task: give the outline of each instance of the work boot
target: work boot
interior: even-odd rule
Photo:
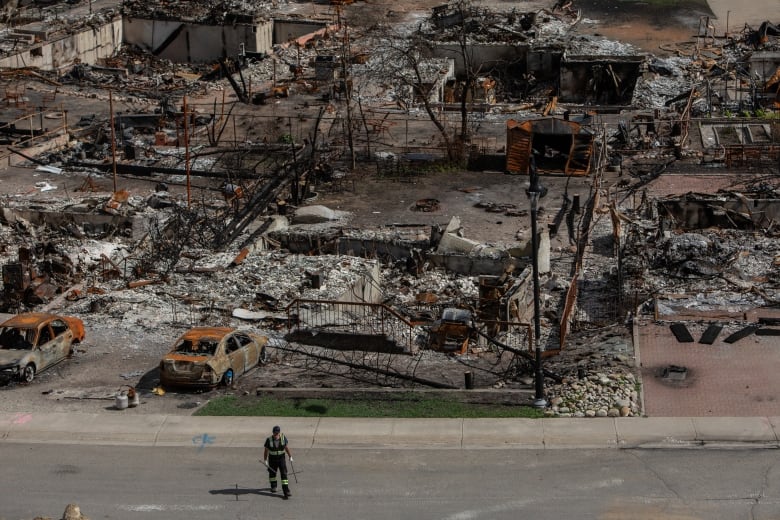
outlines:
[[[271,494],[272,493],[276,493],[277,490],[275,486],[274,488],[273,485],[270,489]]]
[[[287,497],[291,496],[291,492],[290,492],[289,488],[283,488],[283,492],[285,497]]]

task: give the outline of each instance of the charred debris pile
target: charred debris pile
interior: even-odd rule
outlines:
[[[8,146],[50,175],[72,174],[83,177],[82,190],[58,201],[42,196],[2,199],[3,310],[22,310],[66,299],[77,313],[104,313],[132,326],[142,326],[152,314],[158,323],[181,324],[182,316],[223,323],[245,320],[269,330],[287,331],[308,323],[307,333],[330,329],[359,336],[387,323],[405,355],[433,345],[466,352],[514,355],[494,381],[516,378],[526,367],[529,342],[529,254],[466,240],[453,229],[363,230],[347,216],[326,208],[310,209],[319,189],[347,192],[358,166],[375,173],[380,157],[406,157],[419,163],[443,155],[443,144],[430,136],[430,124],[411,139],[396,132],[415,115],[426,115],[420,93],[425,92],[442,113],[466,107],[466,123],[498,144],[488,151],[473,147],[504,170],[511,159],[528,166],[535,154],[568,175],[570,152],[587,141],[587,166],[576,173],[594,176],[594,193],[608,193],[612,206],[605,208],[588,201],[588,218],[601,210],[612,217],[612,229],[600,237],[617,245],[593,272],[620,300],[640,304],[662,293],[693,295],[700,304],[777,304],[777,165],[780,158],[780,128],[771,116],[780,104],[780,35],[772,22],[722,38],[706,30],[693,42],[669,46],[666,57],[647,56],[617,42],[575,36],[579,13],[573,9],[497,12],[452,4],[436,8],[414,35],[428,42],[420,82],[404,90],[377,72],[387,53],[345,27],[325,28],[309,39],[276,45],[267,56],[240,55],[213,63],[184,66],[131,46],[93,66],[79,63],[58,75],[24,69],[2,72],[4,81],[40,81],[41,94],[62,88],[104,103],[121,100],[138,108],[109,116],[86,115],[65,125],[66,146],[34,154],[7,121]],[[724,193],[667,198],[645,189],[663,174],[692,168],[765,175],[765,184],[734,188]],[[253,18],[266,15],[239,2],[228,4],[188,3],[158,3],[155,16],[228,25],[248,20],[229,14],[247,10]],[[569,287],[561,287],[546,302],[545,342],[551,353],[560,349],[564,312]],[[547,120],[520,137],[526,148],[510,150],[508,118]],[[148,181],[146,190],[96,190],[113,174]],[[584,217],[571,227],[571,244],[584,256],[590,221]],[[468,309],[474,320],[463,335],[463,320],[445,320],[446,309]],[[238,185],[242,193],[237,205],[224,199],[224,185]],[[430,337],[436,321],[436,331],[458,330],[459,345],[450,337]],[[147,15],[141,2],[125,2],[126,13]],[[353,98],[360,78],[370,80],[360,89],[360,106]],[[489,267],[473,272],[464,269],[478,260]],[[276,114],[277,101],[286,103],[288,112]],[[559,275],[572,277],[567,264]],[[359,124],[349,118],[362,111]]]

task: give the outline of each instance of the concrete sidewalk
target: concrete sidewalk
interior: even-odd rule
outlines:
[[[192,416],[55,413],[48,414],[23,413],[0,413],[0,443],[36,443],[200,447],[207,445],[230,447],[259,447],[275,425],[279,424],[298,449],[339,448],[501,449],[634,448],[674,448],[743,446],[767,448],[780,448],[780,417],[656,418],[443,419],[292,418],[288,417],[196,417]]]

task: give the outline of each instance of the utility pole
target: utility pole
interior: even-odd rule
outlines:
[[[294,175],[293,188],[290,189],[294,205],[299,205],[304,195],[300,193],[300,175],[298,167],[296,149],[292,123],[292,118],[288,117],[289,132],[292,160],[292,164]]]
[[[109,90],[109,101],[110,115],[111,137],[112,162],[113,180],[113,190],[115,194],[117,190],[117,173],[116,150],[115,125],[112,92],[113,91]],[[90,3],[91,6],[91,0]]]
[[[348,144],[350,151],[350,160],[351,170],[356,169],[356,159],[352,126],[352,95],[351,80],[349,72],[348,62],[351,58],[350,42],[347,24],[345,20],[342,27],[343,31],[343,36],[341,52],[341,62],[343,87],[346,103],[346,129]],[[339,18],[341,21],[341,6],[336,6],[339,13]]]
[[[190,167],[189,142],[188,123],[188,115],[186,94],[183,98],[183,123],[184,135],[185,157],[186,186],[187,190],[187,207],[189,208],[191,204],[191,190]]]
[[[540,298],[538,258],[539,242],[537,231],[537,209],[538,199],[546,195],[546,189],[540,188],[538,174],[533,153],[530,157],[530,184],[527,194],[530,199],[531,208],[532,258],[534,313],[535,374],[535,393],[533,407],[539,409],[547,408],[548,403],[544,396],[544,375],[542,369],[542,361],[540,339],[541,332],[540,319]]]

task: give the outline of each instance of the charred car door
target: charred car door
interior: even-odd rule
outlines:
[[[39,326],[36,343],[34,349],[39,352],[40,359],[37,371],[40,371],[58,362],[65,357],[62,353],[64,349],[62,338],[57,338],[54,334],[48,322]]]
[[[234,374],[238,375],[243,373],[245,370],[245,362],[243,349],[240,348],[240,345],[235,336],[229,336],[226,340],[225,351]]]
[[[49,323],[55,340],[57,342],[59,351],[61,358],[68,357],[71,353],[72,346],[74,339],[74,335],[69,326],[64,320],[58,319],[54,319]]]
[[[247,334],[242,332],[237,332],[234,337],[240,345],[245,355],[245,359],[244,372],[248,371],[259,363],[260,356],[259,347],[255,341]]]

